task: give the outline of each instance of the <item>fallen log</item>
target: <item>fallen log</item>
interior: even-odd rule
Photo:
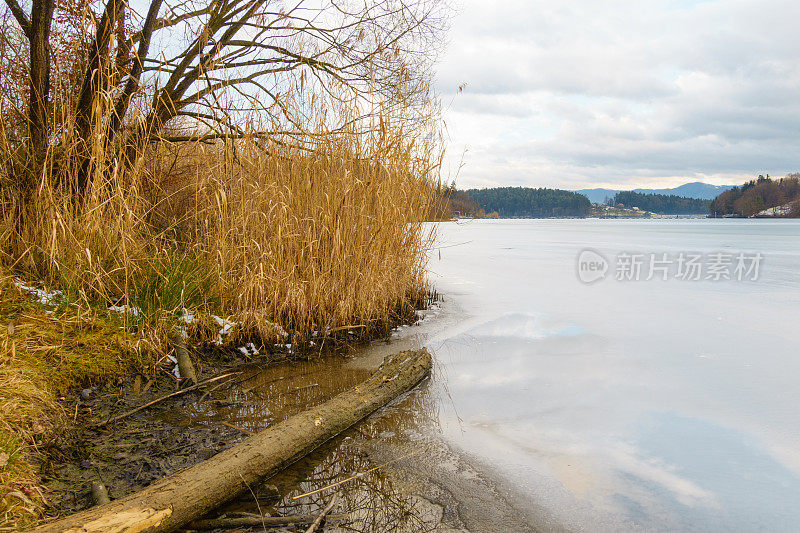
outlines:
[[[270,477],[415,386],[430,372],[432,362],[427,350],[400,353],[386,358],[380,368],[364,382],[324,403],[293,416],[261,432],[199,464],[165,478],[136,493],[41,526],[34,530],[41,533],[60,532],[80,533],[141,532],[169,532],[197,519],[243,492],[264,478]]]

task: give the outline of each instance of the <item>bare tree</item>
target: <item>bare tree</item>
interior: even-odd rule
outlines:
[[[29,84],[30,88],[29,105],[30,141],[32,157],[36,161],[42,158],[47,147],[47,135],[46,118],[50,89],[50,52],[49,41],[50,31],[55,5],[55,0],[33,0],[30,18],[15,0],[7,0],[8,7],[28,40],[30,61],[29,68]]]
[[[163,134],[165,125],[179,118],[195,125],[176,139],[206,139],[264,133],[283,142],[299,142],[310,134],[300,106],[286,105],[291,100],[312,106],[317,99],[359,101],[366,115],[374,105],[406,111],[427,96],[428,79],[440,32],[444,27],[446,10],[442,0],[379,0],[374,2],[351,0],[298,0],[292,3],[281,0],[151,0],[146,15],[137,14],[126,0],[106,0],[101,12],[93,14],[94,28],[76,101],[73,106],[75,132],[86,153],[78,184],[79,190],[87,187],[90,171],[89,146],[98,127],[108,147],[134,161],[147,143]],[[58,8],[53,0],[33,0],[30,17],[16,0],[5,0],[30,44],[30,97],[28,119],[30,150],[39,165],[48,146],[58,141],[48,120],[50,62],[58,50],[49,49],[50,28]],[[260,122],[251,121],[255,112]]]

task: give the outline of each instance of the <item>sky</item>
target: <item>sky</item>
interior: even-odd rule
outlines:
[[[713,184],[739,184],[761,173],[777,177],[800,170],[800,2],[779,0],[566,0],[457,0],[446,47],[437,66],[436,86],[442,98],[449,147],[445,173],[461,188],[503,186],[552,187],[570,189],[596,187],[627,188],[671,187],[695,180]]]

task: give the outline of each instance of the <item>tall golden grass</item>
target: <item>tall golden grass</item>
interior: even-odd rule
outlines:
[[[96,146],[94,179],[88,193],[78,201],[69,185],[71,154],[55,150],[32,202],[21,207],[9,193],[3,199],[4,214],[18,213],[0,219],[2,262],[9,270],[63,289],[84,305],[112,302],[141,308],[148,320],[159,314],[174,316],[184,308],[232,318],[241,324],[239,332],[273,338],[278,324],[297,340],[350,326],[367,330],[388,321],[423,290],[424,258],[430,240],[421,226],[430,211],[437,162],[435,149],[408,139],[401,126],[390,130],[383,121],[369,134],[358,131],[316,132],[313,145],[301,149],[283,146],[258,137],[204,143],[153,143],[141,164],[128,169]]]

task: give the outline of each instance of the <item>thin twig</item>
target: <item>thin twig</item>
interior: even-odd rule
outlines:
[[[206,397],[211,393],[217,390],[226,384],[226,382],[223,382],[212,388],[208,390],[203,394],[198,401],[198,404],[201,404]]]
[[[198,530],[221,529],[231,529],[245,527],[256,527],[260,526],[269,527],[277,527],[295,524],[306,524],[311,523],[317,518],[313,515],[298,515],[296,516],[250,516],[219,518],[198,520],[187,525],[187,528]],[[349,514],[328,514],[328,519],[344,520],[349,518]]]
[[[143,405],[99,423],[94,427],[102,427],[128,417],[164,400],[181,395],[211,383],[232,375],[238,374],[241,372],[231,372],[204,381],[197,384],[175,392],[162,396]]]
[[[326,486],[316,490],[292,497],[292,500],[294,500],[312,495],[326,490],[347,482],[361,477],[371,472],[398,461],[419,453],[419,451],[415,451],[398,458],[391,460],[365,471],[354,475],[348,478]]]
[[[256,433],[252,431],[235,425],[224,421],[220,422],[226,426],[232,428],[250,435],[255,435]]]
[[[333,507],[337,499],[338,495],[334,494],[331,500],[322,512],[306,531],[306,533],[314,533],[321,524],[322,524],[326,517]]]

